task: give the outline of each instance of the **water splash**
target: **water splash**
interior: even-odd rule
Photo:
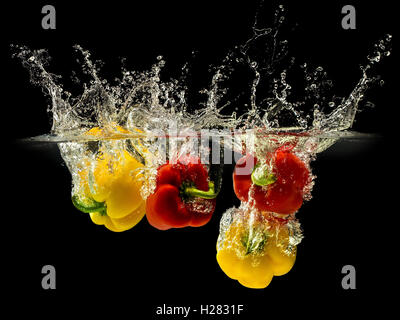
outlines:
[[[199,90],[205,97],[205,101],[199,101],[198,105],[203,107],[188,111],[187,93],[188,89],[179,79],[163,80],[161,74],[166,61],[160,56],[148,71],[141,72],[122,69],[122,75],[113,86],[99,76],[100,68],[92,62],[90,53],[77,45],[74,50],[83,57],[82,71],[92,78],[89,82],[83,84],[83,93],[75,96],[63,88],[59,81],[60,77],[45,71],[50,59],[46,50],[31,50],[25,47],[15,47],[16,55],[30,72],[32,82],[41,87],[51,99],[50,112],[53,120],[51,131],[52,138],[47,139],[57,141],[63,138],[72,140],[87,139],[82,133],[93,127],[107,128],[112,137],[114,124],[125,126],[133,135],[136,128],[147,134],[162,133],[169,131],[172,122],[178,132],[195,131],[206,129],[250,130],[254,128],[262,128],[267,132],[284,131],[326,134],[350,129],[352,125],[360,103],[370,85],[376,82],[377,78],[369,75],[374,65],[390,53],[391,36],[387,35],[375,45],[373,54],[368,57],[368,63],[361,67],[362,76],[348,97],[334,97],[330,100],[324,95],[333,84],[321,66],[312,70],[305,64],[299,66],[303,69],[305,82],[304,93],[297,102],[290,98],[292,86],[288,81],[289,68],[277,71],[279,65],[286,53],[286,40],[278,40],[278,31],[282,18],[277,14],[276,20],[280,22],[272,28],[259,29],[255,23],[253,27],[253,36],[245,44],[230,51],[212,76],[210,87]],[[253,75],[250,85],[250,109],[240,108],[243,113],[238,116],[236,111],[226,115],[222,113],[234,99],[221,105],[228,89],[223,87],[230,78],[233,69],[247,67]],[[259,40],[269,44],[263,58],[259,60],[250,50],[257,45]],[[305,104],[309,105],[306,111],[300,109]],[[277,73],[279,77],[269,77]],[[289,64],[294,64],[293,58]]]
[[[101,76],[101,63],[94,63],[90,53],[78,45],[74,47],[75,53],[81,60],[81,72],[90,79],[82,84],[82,94],[73,94],[64,89],[58,76],[47,71],[50,61],[47,50],[31,50],[26,47],[14,46],[15,55],[30,72],[32,83],[41,87],[50,99],[52,122],[50,134],[32,138],[31,141],[45,141],[58,143],[62,156],[71,172],[73,181],[73,194],[79,193],[80,173],[83,167],[94,171],[97,156],[106,153],[111,155],[108,165],[110,171],[124,160],[124,150],[142,163],[144,182],[142,194],[144,199],[154,190],[157,168],[168,160],[175,159],[194,150],[201,150],[206,158],[213,154],[211,145],[201,143],[201,132],[207,129],[210,136],[219,137],[218,144],[227,146],[237,153],[251,152],[260,158],[284,144],[292,144],[294,153],[308,166],[318,153],[328,148],[340,138],[366,136],[359,133],[349,131],[367,89],[380,78],[373,76],[374,66],[390,53],[391,36],[387,35],[376,44],[365,65],[361,67],[361,78],[347,97],[332,96],[333,84],[322,66],[312,67],[307,63],[296,64],[295,58],[288,56],[288,41],[282,38],[281,27],[285,20],[285,8],[279,5],[272,27],[262,27],[256,18],[250,39],[229,52],[218,66],[214,67],[209,86],[198,90],[202,99],[191,105],[188,98],[190,89],[184,80],[188,75],[189,66],[184,64],[182,77],[177,79],[169,78],[163,73],[166,62],[160,55],[148,70],[142,71],[129,70],[122,65],[121,76],[112,84]],[[291,233],[290,242],[285,250],[291,251],[301,240],[302,234],[297,220],[291,220],[288,224]],[[302,94],[293,94],[293,87],[299,92],[299,84],[291,82],[291,74],[301,71],[304,85]],[[221,238],[226,229],[232,222],[232,215],[236,208],[225,213],[221,221]],[[312,178],[304,191],[306,199],[310,199],[313,182]],[[98,134],[87,134],[94,129]],[[232,88],[242,88],[236,92]]]

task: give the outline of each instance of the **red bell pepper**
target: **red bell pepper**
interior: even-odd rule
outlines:
[[[249,154],[241,158],[236,164],[233,176],[235,194],[241,201],[248,202],[250,193],[250,197],[254,202],[254,207],[262,211],[266,211],[286,215],[294,213],[301,207],[303,200],[304,188],[309,181],[310,177],[309,171],[304,162],[291,152],[291,148],[284,146],[275,151],[267,154],[266,158],[263,162],[259,162],[257,158]]]
[[[207,168],[195,157],[185,157],[179,159],[176,164],[166,163],[158,168],[155,192],[148,197],[146,207],[146,215],[150,224],[156,228],[162,230],[191,226],[196,227],[204,225],[210,220],[215,209],[217,192],[214,189],[214,183],[209,181]]]

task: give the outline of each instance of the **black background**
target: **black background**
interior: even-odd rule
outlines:
[[[110,71],[118,65],[119,57],[126,57],[133,68],[146,69],[154,62],[157,55],[163,55],[171,69],[185,62],[193,50],[197,50],[204,65],[218,63],[228,49],[248,38],[257,6],[256,2],[206,1],[123,2],[115,1],[106,3],[75,1],[4,5],[2,11],[2,95],[3,177],[4,181],[2,218],[3,287],[16,313],[29,312],[58,318],[58,313],[96,312],[108,312],[134,319],[169,318],[155,315],[156,307],[165,304],[198,307],[202,304],[244,304],[245,312],[232,318],[247,319],[272,317],[322,316],[327,313],[341,316],[357,315],[361,310],[385,312],[390,308],[390,289],[395,286],[397,267],[394,260],[397,255],[396,198],[398,175],[395,153],[397,136],[398,114],[394,91],[396,50],[380,65],[377,72],[385,81],[385,86],[370,90],[366,98],[377,105],[358,114],[353,130],[380,134],[378,138],[353,142],[340,142],[319,156],[311,165],[317,177],[312,200],[304,204],[298,215],[304,229],[305,238],[299,246],[296,264],[287,275],[275,278],[265,290],[251,290],[228,278],[220,269],[215,258],[220,216],[226,209],[239,203],[231,187],[231,166],[225,168],[223,189],[213,219],[205,227],[163,231],[154,230],[144,218],[133,230],[122,233],[113,233],[91,223],[87,216],[74,209],[70,200],[70,175],[60,156],[56,145],[19,143],[16,139],[50,132],[50,123],[46,110],[48,102],[40,89],[30,84],[28,74],[17,60],[11,58],[9,44],[24,44],[34,48],[47,48],[53,58],[51,68],[54,73],[68,72],[73,61],[71,46],[77,43],[90,50],[96,59],[103,60]],[[357,30],[341,29],[341,8],[348,3],[343,1],[287,3],[289,25],[298,26],[289,34],[291,53],[301,61],[323,66],[334,81],[339,95],[348,95],[360,77],[359,65],[363,63],[373,44],[387,33],[393,34],[397,26],[394,8],[386,0],[373,3],[352,1],[357,13]],[[41,267],[47,264],[55,265],[57,273],[57,289],[44,291],[41,287]],[[57,9],[57,30],[41,29],[41,7],[52,3]],[[357,269],[357,290],[343,290],[341,286],[341,268],[349,263]],[[272,12],[275,4],[266,0],[266,12]],[[208,82],[210,75],[204,72],[202,81]]]

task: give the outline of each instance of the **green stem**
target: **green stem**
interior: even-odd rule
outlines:
[[[72,202],[75,207],[79,210],[85,213],[99,212],[103,215],[106,214],[106,210],[105,203],[103,202],[98,202],[96,201],[91,199],[89,205],[83,203],[79,200],[78,196],[74,195],[73,197],[72,195]]]
[[[241,241],[245,249],[245,255],[248,255],[254,253],[259,253],[263,251],[268,239],[268,234],[263,230],[258,229],[260,228],[256,228],[250,227],[250,228],[243,236]]]
[[[262,169],[258,163],[254,168],[252,173],[251,176],[252,183],[258,186],[264,186],[269,185],[273,183],[277,180],[276,176],[272,173],[271,173],[266,169]]]
[[[209,182],[209,190],[207,191],[200,190],[194,187],[186,187],[184,190],[184,194],[190,197],[199,197],[205,199],[213,199],[217,197],[218,193],[219,192],[215,192],[214,185],[214,183],[213,182]]]

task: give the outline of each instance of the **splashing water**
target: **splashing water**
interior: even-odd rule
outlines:
[[[220,148],[227,148],[239,154],[252,153],[259,158],[265,158],[266,154],[285,144],[293,145],[293,151],[308,167],[315,155],[333,145],[338,139],[349,137],[356,138],[366,136],[360,133],[349,131],[365,92],[378,78],[369,75],[375,64],[390,53],[391,36],[387,35],[375,45],[374,51],[368,58],[368,63],[361,68],[361,78],[347,98],[327,97],[326,92],[333,86],[322,67],[312,68],[305,64],[297,66],[304,73],[304,96],[295,101],[291,95],[290,73],[296,66],[293,58],[287,58],[287,41],[279,38],[280,25],[284,22],[284,9],[280,6],[275,15],[275,24],[269,28],[261,28],[255,20],[252,38],[228,53],[220,65],[216,67],[209,87],[198,91],[205,98],[197,103],[199,107],[190,106],[188,95],[190,90],[184,82],[188,67],[184,66],[182,78],[164,80],[162,72],[166,61],[160,56],[147,72],[131,71],[122,66],[121,76],[114,85],[100,77],[101,69],[91,60],[91,54],[78,45],[73,48],[82,60],[82,72],[92,80],[83,84],[83,93],[75,95],[65,90],[60,83],[60,77],[48,72],[49,57],[46,50],[31,50],[25,47],[15,47],[15,54],[29,71],[33,83],[42,87],[51,100],[50,112],[53,120],[50,134],[32,138],[31,141],[45,141],[58,143],[61,154],[72,174],[73,194],[80,194],[82,170],[96,171],[96,160],[99,155],[109,155],[107,166],[110,172],[117,169],[126,159],[126,152],[144,165],[141,172],[130,172],[134,176],[141,176],[144,183],[141,192],[143,198],[147,198],[154,190],[157,170],[160,165],[196,150],[202,154],[205,164],[217,154],[219,160]],[[249,90],[247,109],[238,103],[241,92],[236,95],[230,91],[229,84],[235,76],[236,70],[243,70],[252,75],[250,82],[245,84]],[[293,216],[288,223],[291,234],[284,251],[290,252],[302,239],[301,227]],[[237,210],[248,210],[232,208],[226,212],[221,221],[220,244],[227,229],[234,222]],[[312,178],[305,188],[305,198],[310,200],[313,183]],[[210,148],[208,139],[203,139],[207,129],[207,136],[216,139]],[[261,57],[254,53],[261,46],[263,50]],[[235,108],[233,112],[225,112],[230,108]],[[250,217],[246,223],[253,223]]]

